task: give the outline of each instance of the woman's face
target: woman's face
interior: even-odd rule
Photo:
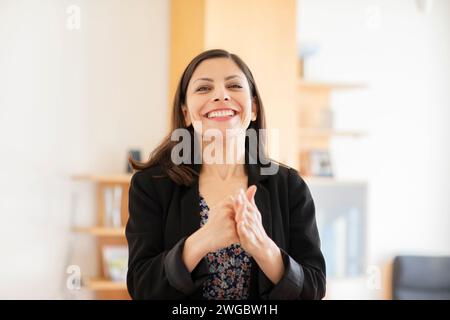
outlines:
[[[227,129],[243,129],[244,134],[251,121],[256,119],[256,105],[252,97],[246,76],[234,62],[233,60],[226,58],[214,58],[205,60],[198,65],[189,82],[186,95],[186,105],[182,107],[187,126],[193,124],[195,130],[199,133],[201,129],[204,137],[208,129],[216,129],[220,130],[224,138],[231,135],[226,136]],[[202,128],[198,127],[201,122]]]

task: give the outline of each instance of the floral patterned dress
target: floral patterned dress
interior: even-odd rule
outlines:
[[[251,270],[251,262],[250,257],[243,249],[240,244],[236,243],[215,252],[208,253],[205,258],[209,267],[209,276],[203,285],[203,298],[210,300],[235,300],[248,299],[249,295],[249,290]],[[201,222],[199,226],[203,226],[207,222],[209,209],[204,198],[200,195]]]

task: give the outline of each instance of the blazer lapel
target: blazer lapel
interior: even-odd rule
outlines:
[[[189,236],[200,228],[200,212],[199,201],[200,201],[198,177],[194,177],[194,181],[191,186],[186,187],[182,187],[182,192],[180,202],[180,224],[181,237],[185,237]],[[199,174],[200,170],[198,165],[194,165],[194,168]]]

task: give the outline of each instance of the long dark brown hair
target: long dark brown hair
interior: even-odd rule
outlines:
[[[192,124],[187,127],[183,113],[182,106],[186,104],[186,93],[189,82],[194,72],[200,63],[208,59],[219,58],[228,58],[235,62],[236,64],[245,75],[249,84],[250,90],[257,107],[257,117],[255,121],[252,121],[247,129],[253,128],[256,132],[257,142],[257,155],[267,158],[266,142],[266,138],[265,134],[259,135],[259,129],[266,129],[265,115],[263,105],[253,76],[250,70],[243,60],[236,55],[221,49],[216,49],[203,52],[195,57],[188,65],[184,71],[178,84],[173,103],[171,118],[171,127],[170,131],[160,144],[151,153],[148,161],[143,163],[136,161],[130,156],[129,161],[133,169],[137,170],[141,170],[159,165],[163,170],[176,184],[190,186],[194,179],[200,172],[194,169],[192,162],[188,164],[183,163],[178,165],[173,163],[171,159],[172,148],[179,142],[171,140],[171,135],[174,130],[181,128],[186,128],[190,133],[192,142],[196,137]],[[245,147],[248,152],[248,137],[246,137]],[[258,164],[262,158],[257,157]]]

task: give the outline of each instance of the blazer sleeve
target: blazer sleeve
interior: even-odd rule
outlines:
[[[164,250],[163,223],[163,211],[153,185],[153,179],[138,172],[132,176],[129,192],[129,217],[126,227],[126,237],[128,242],[129,254],[127,278],[127,289],[133,299],[186,299],[198,289],[205,279],[207,272],[205,264],[202,260],[190,274],[182,259],[182,253],[186,237],[182,238],[169,250]]]
[[[326,288],[325,267],[325,261],[322,253],[320,249],[320,240],[316,223],[314,202],[309,189],[303,179],[299,176],[297,171],[293,169],[289,169],[288,187],[289,203],[289,237],[288,241],[289,253],[281,249],[282,256],[285,268],[285,272],[280,280],[269,293],[268,299],[322,299],[325,295]]]

